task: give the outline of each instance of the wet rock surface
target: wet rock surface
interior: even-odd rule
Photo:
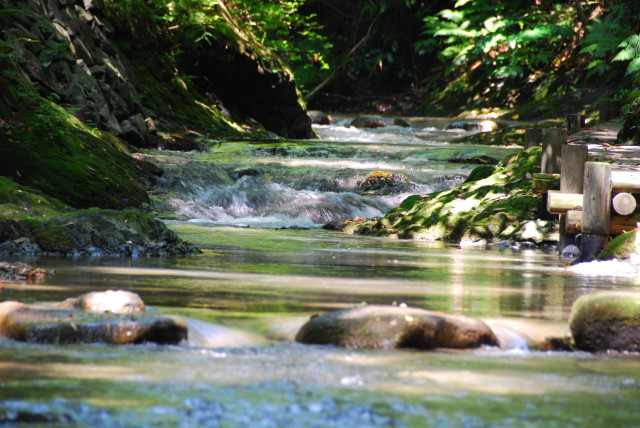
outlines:
[[[372,193],[383,194],[391,193],[405,190],[411,186],[411,181],[404,173],[394,173],[383,171],[376,171],[365,174],[364,178],[361,180],[358,186],[361,191],[366,194]]]
[[[453,315],[416,308],[374,305],[368,305],[360,307],[332,312],[312,317],[300,330],[296,336],[296,341],[309,344],[330,344],[353,348],[393,349],[402,348],[430,349],[443,348],[460,349],[477,348],[484,345],[497,346],[498,340],[489,327],[483,321],[463,316]]]
[[[582,296],[573,304],[570,320],[570,329],[577,349],[592,352],[621,351],[640,352],[640,293],[635,292],[601,292]]]
[[[48,276],[53,275],[55,271],[38,268],[20,262],[13,264],[5,262],[0,262],[0,280],[11,281],[21,281],[36,282],[44,280]]]
[[[177,234],[160,221],[138,213],[131,211],[117,214],[113,213],[109,215],[97,212],[81,212],[68,215],[61,215],[41,222],[25,221],[0,220],[0,252],[12,254],[40,254],[112,256],[162,256],[195,254],[198,250],[182,241]]]
[[[187,326],[181,319],[172,316],[133,314],[93,313],[77,309],[61,309],[57,307],[28,305],[13,301],[0,302],[0,335],[15,340],[24,342],[58,344],[89,343],[133,344],[151,342],[161,344],[177,344],[187,339]]]
[[[144,303],[139,295],[135,293],[123,290],[106,290],[108,291],[86,293],[76,298],[71,298],[64,301],[61,305],[65,307],[80,309],[87,312],[98,313],[115,313],[120,314],[139,313],[144,312],[146,308]]]
[[[391,126],[398,126],[406,128],[410,127],[410,124],[406,121],[402,119],[396,118],[381,117],[373,116],[362,116],[355,119],[351,121],[350,126],[357,128],[368,129],[384,127]]]

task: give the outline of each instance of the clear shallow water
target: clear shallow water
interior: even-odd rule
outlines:
[[[208,153],[153,153],[168,170],[154,199],[184,216],[185,221],[171,223],[181,236],[204,250],[199,256],[179,259],[34,258],[24,261],[58,271],[43,284],[1,284],[0,300],[57,301],[95,290],[126,289],[139,293],[151,310],[187,316],[191,340],[182,346],[46,346],[0,341],[0,423],[9,426],[108,426],[336,427],[635,426],[640,425],[640,360],[637,355],[591,355],[580,353],[528,351],[523,340],[566,335],[570,306],[578,296],[595,290],[638,289],[637,277],[582,276],[566,271],[554,252],[464,249],[449,244],[399,241],[344,235],[315,228],[307,230],[275,229],[284,226],[315,226],[329,219],[380,214],[407,195],[447,188],[463,179],[473,166],[446,162],[451,156],[485,154],[501,158],[509,150],[451,144],[451,132],[442,131],[445,122],[413,122],[413,128],[360,131],[337,127],[319,128],[323,141],[266,143],[223,143]],[[297,330],[312,314],[362,303],[397,303],[484,318],[512,349],[483,349],[467,352],[380,352],[296,344],[292,340]],[[358,186],[365,173],[381,169],[408,174],[414,186],[395,195],[363,195]],[[233,179],[234,171],[256,169]],[[223,225],[253,225],[250,229]]]
[[[488,349],[466,352],[388,352],[353,350],[295,344],[289,339],[311,314],[364,302],[375,303],[405,302],[410,305],[474,316],[537,335],[563,335],[571,303],[582,293],[605,289],[636,289],[635,279],[579,276],[566,272],[553,252],[461,249],[454,246],[349,236],[318,230],[285,230],[202,227],[187,224],[175,227],[185,238],[203,247],[203,254],[187,259],[37,259],[30,262],[57,269],[57,274],[43,284],[19,286],[4,284],[0,294],[3,300],[59,300],[91,290],[122,288],[138,292],[153,310],[185,315],[265,336],[269,342],[247,342],[245,336],[220,348],[208,348],[194,343],[176,347],[87,345],[57,347],[3,342],[0,347],[0,415],[11,420],[53,420],[64,426],[70,423],[105,426],[535,426],[637,426],[640,391],[640,359],[636,356]]]

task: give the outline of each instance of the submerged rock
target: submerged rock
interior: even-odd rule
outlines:
[[[123,315],[107,313],[98,314],[76,309],[60,309],[40,306],[32,306],[14,301],[0,302],[0,335],[12,339],[25,342],[59,344],[87,343],[135,344],[149,342],[161,344],[177,344],[187,339],[187,326],[181,319],[172,316],[132,314]]]
[[[640,293],[628,292],[600,292],[581,296],[573,305],[570,320],[570,329],[577,349],[593,352],[602,352],[610,350],[640,352]]]
[[[489,327],[482,321],[464,316],[453,315],[416,308],[390,306],[369,305],[350,309],[335,311],[312,317],[299,331],[296,336],[296,341],[311,344],[332,344],[345,347],[385,349],[408,348],[426,349],[445,348],[459,349],[476,348],[484,345],[497,346],[498,340]]]

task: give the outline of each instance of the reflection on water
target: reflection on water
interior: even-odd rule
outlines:
[[[446,162],[453,157],[466,158],[484,153],[501,159],[510,148],[469,147],[450,143],[453,132],[442,131],[447,122],[411,120],[412,127],[363,131],[339,126],[318,128],[322,141],[265,143],[222,143],[207,153],[154,153],[166,172],[153,201],[189,219],[171,224],[183,238],[203,248],[203,254],[183,259],[33,258],[24,261],[57,271],[56,275],[37,285],[2,283],[0,300],[58,301],[90,291],[124,289],[139,293],[151,310],[185,316],[191,340],[182,346],[33,345],[0,340],[0,424],[11,426],[29,425],[123,427],[153,426],[292,427],[469,427],[638,426],[637,402],[640,398],[640,359],[636,356],[530,351],[529,346],[549,336],[564,336],[571,304],[582,294],[599,290],[637,288],[638,276],[609,277],[581,276],[564,270],[556,254],[530,250],[481,250],[438,243],[396,241],[345,235],[319,230],[275,230],[283,226],[314,226],[334,218],[378,215],[410,194],[445,189],[461,181],[473,165]],[[504,349],[484,349],[468,352],[377,352],[295,344],[292,340],[299,327],[314,313],[364,303],[407,305],[484,318],[502,340]],[[412,183],[410,188],[391,194],[364,194],[358,186],[366,172],[381,169],[407,174]],[[252,225],[250,229],[222,225]]]
[[[205,227],[186,224],[174,227],[187,239],[205,249],[202,255],[183,259],[41,259],[31,261],[59,272],[36,289],[4,285],[0,295],[5,300],[58,300],[90,290],[122,288],[138,292],[153,310],[187,315],[194,338],[188,345],[171,347],[89,345],[57,347],[4,342],[0,344],[0,420],[107,426],[292,426],[296,427],[397,426],[633,426],[639,419],[636,403],[640,396],[640,360],[635,356],[529,351],[521,343],[527,337],[565,334],[569,307],[578,295],[601,289],[628,289],[637,286],[632,278],[607,279],[566,273],[555,254],[536,251],[462,249],[439,243],[404,242],[342,235],[319,230],[281,230]],[[469,352],[377,352],[295,344],[290,341],[298,327],[313,313],[363,302],[388,304],[394,302],[485,318],[503,340],[511,333],[511,350],[485,349]],[[214,338],[222,340],[217,348],[208,348]]]

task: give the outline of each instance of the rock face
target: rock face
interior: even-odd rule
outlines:
[[[146,95],[153,90],[149,84],[152,74],[163,74],[162,67],[172,69],[177,65],[157,63],[138,76],[140,63],[152,56],[168,56],[168,46],[173,44],[172,36],[180,31],[168,32],[150,18],[162,11],[150,10],[140,13],[135,8],[145,4],[129,5],[124,2],[111,2],[84,0],[0,0],[0,26],[5,30],[0,36],[0,40],[8,44],[15,60],[13,64],[21,76],[75,115],[84,122],[117,136],[138,147],[157,146],[163,139],[157,136],[159,119],[176,120],[176,117],[160,117],[158,99]],[[238,118],[256,120],[269,130],[285,137],[296,138],[313,138],[311,123],[299,98],[292,75],[280,61],[249,34],[236,34],[233,43],[214,36],[215,43],[198,43],[184,34],[175,37],[183,43],[185,64],[179,74],[189,74],[195,77],[202,93],[216,101],[223,100],[227,109],[236,113]],[[220,26],[239,32],[241,28],[222,1],[212,1],[210,7],[215,7]],[[176,91],[166,100],[170,103],[178,103],[184,92]],[[228,134],[235,131],[221,119],[220,125]],[[173,91],[168,86],[160,84],[160,91]],[[125,54],[120,40],[130,47]],[[190,120],[187,113],[177,121]],[[125,15],[131,22],[118,22]],[[196,44],[198,51],[192,52]]]
[[[0,220],[0,253],[37,254],[74,255],[87,254],[97,256],[162,256],[195,254],[199,250],[184,243],[178,236],[163,223],[146,215],[132,211],[117,212],[80,212],[69,215],[62,215],[40,222],[28,221]]]
[[[629,351],[636,352],[640,351],[640,293],[626,292],[601,292],[582,296],[573,304],[570,320],[570,327],[576,348],[591,352],[604,352],[609,350],[620,351]]]
[[[25,342],[59,344],[91,343],[132,344],[151,342],[161,344],[177,344],[187,339],[187,326],[181,319],[170,316],[128,315],[105,313],[98,314],[75,309],[59,309],[47,307],[30,306],[14,301],[0,302],[0,335],[12,339]]]
[[[391,306],[368,305],[349,309],[336,311],[313,317],[301,328],[296,336],[296,341],[309,344],[331,344],[353,348],[364,348],[385,349],[408,348],[426,349],[445,348],[457,349],[476,348],[484,345],[497,346],[498,340],[489,327],[482,321],[468,317],[451,315],[422,309]]]

